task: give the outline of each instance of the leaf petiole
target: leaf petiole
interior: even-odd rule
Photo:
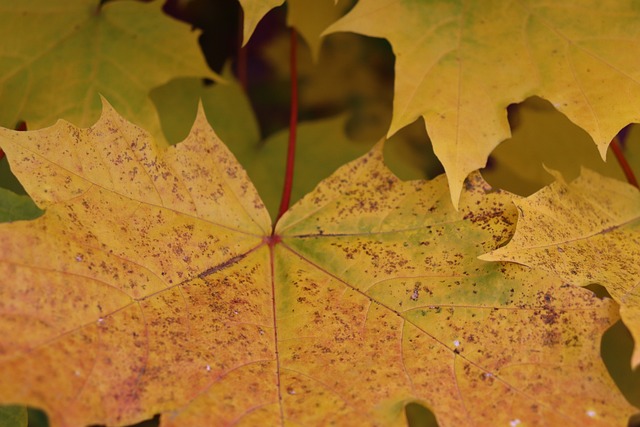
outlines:
[[[279,211],[276,221],[288,210],[290,203],[293,180],[295,158],[296,136],[296,132],[298,112],[298,93],[297,70],[297,34],[292,27],[290,33],[290,61],[291,83],[291,91],[289,133],[285,178]]]
[[[613,152],[625,175],[627,179],[628,183],[640,189],[640,187],[632,169],[626,159],[623,152],[618,136],[615,136],[612,140],[610,145]]]

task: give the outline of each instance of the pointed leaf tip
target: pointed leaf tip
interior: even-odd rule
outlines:
[[[548,273],[511,264],[478,262],[477,255],[502,244],[512,233],[516,217],[508,194],[492,191],[476,172],[464,185],[458,211],[452,210],[446,179],[400,181],[383,165],[382,142],[367,154],[339,168],[282,217],[273,240],[268,215],[242,168],[208,126],[194,129],[184,142],[162,151],[130,123],[115,119],[86,130],[67,125],[26,136],[51,136],[45,165],[72,160],[42,178],[40,187],[49,191],[68,184],[63,173],[71,171],[90,184],[74,197],[56,198],[40,219],[0,226],[0,304],[10,304],[11,315],[0,316],[0,347],[5,352],[0,368],[0,401],[22,401],[46,408],[53,425],[128,424],[160,412],[167,426],[224,424],[271,425],[393,425],[402,421],[402,408],[409,399],[424,401],[444,425],[504,425],[515,418],[535,425],[541,418],[551,424],[589,424],[596,413],[604,425],[623,424],[633,410],[616,389],[600,359],[600,335],[615,321],[613,300],[599,300],[584,290],[563,286],[563,281]]]
[[[640,16],[640,11],[627,1],[602,2],[586,9],[579,0],[563,2],[561,7],[542,1],[506,4],[499,0],[470,3],[442,1],[431,2],[375,0],[359,0],[351,11],[324,32],[348,31],[388,40],[396,56],[392,123],[388,136],[422,116],[427,124],[434,150],[449,175],[453,201],[459,196],[457,189],[463,180],[459,177],[483,166],[494,147],[509,136],[506,107],[531,95],[539,95],[551,101],[556,108],[592,136],[603,160],[610,140],[623,126],[637,121],[640,107],[640,49],[634,28]],[[623,46],[630,53],[621,58],[619,46]],[[613,26],[606,16],[620,17]]]
[[[242,7],[244,16],[243,25],[243,35],[242,46],[245,47],[257,26],[264,16],[272,9],[284,4],[285,0],[239,0]]]
[[[202,127],[208,128],[215,134],[215,130],[211,126],[208,120],[205,109],[203,104],[202,99],[199,99],[197,108],[196,115],[192,129]]]

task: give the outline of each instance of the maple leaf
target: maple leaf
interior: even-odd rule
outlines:
[[[192,123],[195,117],[199,98],[210,123],[222,140],[231,142],[228,147],[243,166],[259,192],[268,210],[274,218],[277,214],[284,177],[289,129],[283,130],[261,141],[258,124],[248,99],[240,85],[229,76],[225,75],[229,82],[223,85],[203,86],[199,80],[181,79],[170,82],[172,88],[164,87],[154,91],[152,96],[157,106],[165,131],[173,141],[184,138],[190,132],[184,123]],[[346,116],[298,123],[297,128],[297,163],[305,165],[304,170],[299,168],[292,190],[292,203],[311,190],[339,166],[358,157],[368,150],[373,143],[355,143],[349,140],[344,132]],[[176,103],[192,106],[177,113],[173,107]]]
[[[141,124],[158,139],[162,138],[156,113],[148,97],[151,89],[177,76],[195,76],[219,79],[207,66],[197,44],[197,33],[190,30],[188,25],[168,17],[162,11],[162,2],[112,1],[100,6],[97,0],[72,0],[61,2],[42,0],[15,1],[1,0],[0,5],[0,37],[4,42],[0,48],[0,92],[3,101],[0,105],[0,126],[13,127],[18,120],[26,120],[30,129],[49,126],[61,117],[81,126],[89,126],[99,118],[101,107],[100,94],[107,96],[128,119]]]
[[[478,2],[362,0],[346,15],[324,32],[349,31],[388,39],[397,57],[393,119],[389,131],[389,135],[423,115],[436,153],[446,170],[451,189],[452,200],[456,203],[464,180],[470,172],[484,166],[488,155],[497,144],[510,136],[505,107],[535,94],[547,99],[571,120],[588,132],[595,141],[603,159],[610,141],[621,128],[640,119],[638,114],[640,94],[640,45],[635,27],[640,15],[634,3],[624,1],[551,3],[543,1],[505,2],[499,0]]]
[[[640,246],[638,228],[640,224],[640,194],[636,188],[614,179],[604,177],[584,168],[580,176],[568,185],[559,173],[552,172],[556,179],[554,183],[529,197],[515,202],[520,211],[516,232],[509,244],[480,257],[486,260],[507,260],[531,266],[555,273],[565,281],[582,286],[595,283],[605,286],[611,295],[620,305],[621,318],[634,338],[635,346],[631,361],[633,367],[640,365],[640,266]]]
[[[189,134],[200,104],[206,113],[210,125],[216,130],[216,134],[224,141],[230,141],[229,146],[233,153],[236,146],[245,147],[258,147],[261,142],[261,133],[258,121],[252,107],[251,102],[242,87],[226,69],[221,75],[226,79],[226,84],[212,84],[204,83],[201,79],[185,78],[175,79],[165,85],[154,89],[150,95],[155,105],[163,127],[163,131],[171,144],[175,144],[185,139]],[[178,109],[174,108],[176,104],[182,107]]]
[[[18,177],[45,214],[38,219],[0,225],[0,401],[25,403],[46,409],[53,426],[132,423],[160,412],[162,426],[221,425],[403,425],[405,404],[417,401],[431,407],[441,426],[465,425],[538,424],[608,425],[624,423],[634,410],[616,389],[599,357],[599,337],[617,318],[617,304],[578,287],[567,286],[553,275],[514,264],[482,261],[476,257],[503,244],[512,235],[516,212],[507,193],[492,191],[476,173],[466,182],[458,212],[451,205],[444,175],[432,181],[399,181],[382,163],[382,145],[341,168],[282,216],[273,233],[268,213],[244,171],[213,132],[201,111],[186,141],[160,151],[145,132],[122,119],[108,104],[98,124],[83,130],[63,121],[44,130],[23,132],[0,129],[0,141]]]
[[[203,85],[198,79],[176,79],[164,86],[153,90],[151,96],[158,110],[164,131],[170,142],[176,142],[185,138],[189,132],[188,123],[193,123],[200,100],[209,122],[221,139],[228,142],[228,147],[246,170],[273,218],[277,214],[284,177],[287,146],[289,130],[285,129],[263,140],[260,135],[260,130],[249,100],[240,85],[228,74],[224,73],[227,84]],[[336,117],[302,122],[297,125],[296,162],[304,167],[296,168],[291,201],[295,202],[310,191],[323,179],[327,177],[340,166],[360,156],[370,149],[374,141],[354,142],[345,135],[346,116],[342,115]],[[408,150],[409,141],[400,140],[401,132],[396,139],[387,143],[387,154],[391,154],[395,160],[394,167],[406,174],[423,177],[420,173],[427,168],[420,164],[412,164],[402,160],[415,158],[398,150]],[[174,109],[176,104],[186,107],[179,110]]]

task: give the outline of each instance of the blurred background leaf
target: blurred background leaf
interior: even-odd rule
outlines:
[[[27,427],[28,422],[28,418],[27,411],[26,407],[20,406],[0,406],[0,427]]]
[[[512,137],[502,143],[492,152],[488,167],[482,171],[482,175],[491,185],[526,197],[552,182],[554,179],[542,166],[561,172],[566,180],[571,181],[579,175],[581,166],[585,166],[604,175],[627,181],[610,148],[607,157],[607,163],[603,161],[591,137],[583,130],[574,124],[547,101],[537,97],[532,97],[517,105],[512,105],[509,109],[509,119],[512,129]]]
[[[0,222],[9,222],[19,220],[28,220],[37,218],[43,213],[27,195],[21,195],[4,188],[0,188]]]

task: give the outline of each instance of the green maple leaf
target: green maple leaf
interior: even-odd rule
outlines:
[[[393,119],[388,134],[391,135],[420,116],[424,118],[435,152],[445,168],[451,189],[452,200],[456,203],[464,180],[470,172],[484,166],[489,153],[503,140],[509,137],[506,107],[535,94],[551,101],[556,108],[589,133],[596,143],[603,159],[610,141],[623,126],[639,120],[640,94],[640,45],[636,28],[640,12],[633,2],[614,0],[604,1],[548,3],[543,1],[505,2],[499,0],[478,2],[362,0],[346,15],[324,32],[349,31],[388,39],[397,57]]]
[[[22,195],[18,195],[4,188],[0,188],[0,222],[7,222],[26,219],[34,219],[41,215],[42,213],[28,196]]]
[[[50,128],[26,133],[0,129],[0,142],[23,185],[46,214],[37,219],[0,225],[0,401],[35,405],[48,411],[52,425],[127,424],[161,413],[162,426],[286,424],[323,425],[404,425],[404,405],[418,401],[432,409],[441,426],[529,424],[611,425],[624,423],[635,410],[621,397],[599,358],[599,335],[617,319],[617,305],[609,299],[600,300],[586,290],[568,285],[546,272],[507,263],[481,261],[476,257],[505,243],[512,235],[517,213],[509,194],[492,191],[476,173],[466,182],[458,210],[453,210],[444,176],[431,181],[400,181],[383,166],[381,145],[338,170],[289,210],[273,227],[263,203],[241,167],[211,129],[201,112],[185,142],[160,150],[145,132],[127,122],[106,105],[100,122],[83,130],[62,121]]]
[[[117,1],[109,2],[100,7],[98,0],[76,0],[62,1],[35,0],[21,1],[3,0],[0,4],[0,39],[4,40],[0,47],[0,96],[3,101],[0,105],[0,126],[13,127],[18,120],[25,120],[29,129],[47,127],[62,117],[80,126],[88,126],[96,121],[100,114],[101,104],[99,94],[106,95],[127,118],[143,125],[160,141],[162,137],[156,113],[148,96],[151,89],[177,76],[193,76],[217,78],[208,68],[197,44],[197,33],[190,31],[188,25],[169,18],[161,10],[162,2]]]

